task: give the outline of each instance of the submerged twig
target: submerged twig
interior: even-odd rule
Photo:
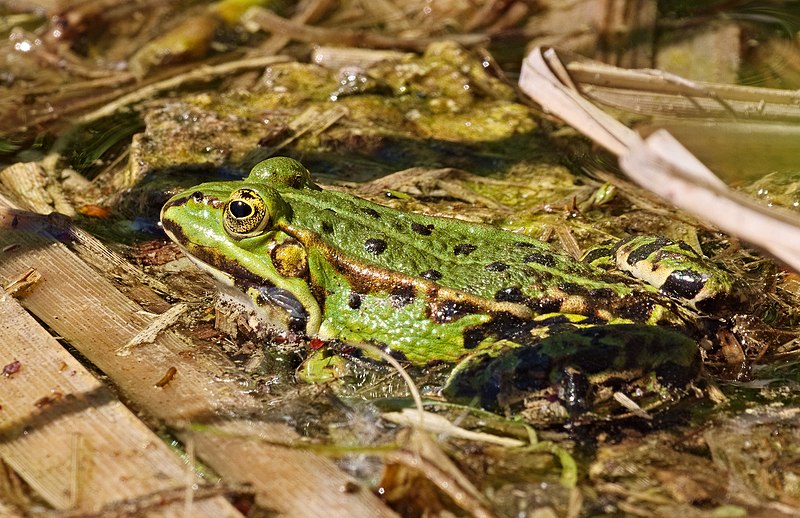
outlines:
[[[260,68],[277,63],[285,62],[290,59],[285,56],[266,56],[239,60],[212,66],[203,66],[185,73],[144,87],[121,97],[97,110],[86,114],[78,119],[79,123],[86,124],[111,115],[125,107],[145,100],[160,92],[178,88],[185,83],[195,81],[210,81],[219,77],[241,70],[256,68]]]
[[[375,346],[368,344],[360,344],[357,346],[371,354],[375,354],[388,363],[398,372],[405,382],[414,401],[420,416],[420,421],[422,421],[422,416],[424,413],[424,409],[421,397],[418,388],[411,377],[395,358]]]
[[[307,5],[303,10],[297,13],[292,17],[291,21],[300,24],[312,23],[321,18],[324,13],[331,9],[334,4],[334,0],[315,0]],[[266,54],[270,55],[278,52],[286,46],[291,41],[291,37],[282,33],[275,33],[257,49],[260,55]]]
[[[401,450],[388,454],[385,459],[388,462],[404,465],[424,473],[425,478],[435,485],[438,489],[451,498],[458,507],[467,511],[473,516],[485,518],[494,517],[494,513],[472,493],[454,482],[453,477],[438,465],[409,451]]]
[[[472,46],[486,43],[490,36],[484,34],[454,34],[438,37],[404,38],[363,31],[346,31],[334,29],[329,29],[306,25],[281,17],[268,10],[256,6],[247,11],[243,17],[243,23],[248,26],[276,34],[288,35],[293,39],[306,42],[321,44],[333,44],[357,47],[367,47],[385,49],[399,49],[421,51],[432,43],[446,40],[453,41],[465,46]]]

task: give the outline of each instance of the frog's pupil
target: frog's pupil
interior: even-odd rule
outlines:
[[[253,211],[252,207],[248,204],[240,200],[231,202],[229,210],[231,214],[235,217],[240,219],[245,218],[252,215]]]
[[[194,191],[196,192],[192,193],[191,197],[194,201],[199,203],[203,201],[204,197],[203,193],[199,191]]]

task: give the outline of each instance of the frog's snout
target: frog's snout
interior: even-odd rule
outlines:
[[[160,213],[160,219],[163,227],[167,219],[169,219],[168,211],[176,207],[184,207],[191,198],[197,198],[198,194],[202,199],[202,194],[198,192],[191,194],[185,192],[172,196],[162,207]]]
[[[176,242],[180,242],[175,238],[183,233],[180,230],[180,226],[175,220],[175,214],[170,214],[177,208],[182,207],[187,199],[186,195],[176,195],[171,198],[162,206],[159,218],[161,227],[170,239]]]
[[[163,226],[165,218],[165,215],[168,209],[172,207],[173,203],[172,204],[172,199],[170,199],[163,205],[160,211],[159,219],[162,226]]]

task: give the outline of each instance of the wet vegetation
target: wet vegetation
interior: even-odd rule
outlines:
[[[289,423],[303,439],[296,446],[327,456],[401,515],[561,516],[672,515],[702,516],[795,515],[800,509],[797,387],[800,382],[800,276],[771,258],[687,214],[680,213],[620,176],[611,157],[527,99],[516,86],[521,60],[532,45],[556,45],[628,68],[660,68],[685,76],[703,69],[709,76],[690,78],[789,89],[800,89],[800,10],[796,2],[652,2],[650,14],[626,19],[621,11],[595,16],[601,2],[587,2],[487,1],[404,2],[224,0],[220,2],[38,2],[19,0],[0,5],[0,192],[23,208],[43,213],[60,212],[163,285],[169,302],[200,301],[177,324],[198,342],[222,351],[237,364],[237,383],[263,405],[259,420]],[[537,419],[549,409],[515,404],[487,410],[445,401],[438,390],[449,374],[447,365],[409,366],[413,387],[376,353],[339,343],[324,344],[281,337],[267,344],[230,322],[213,323],[213,284],[186,264],[158,226],[159,209],[171,195],[204,181],[242,178],[258,162],[278,154],[299,159],[326,189],[345,191],[394,208],[491,224],[549,242],[575,256],[599,243],[642,233],[682,240],[735,275],[753,293],[749,312],[706,315],[715,331],[702,345],[703,381],[680,384],[680,394],[649,385],[636,388],[658,403],[648,408],[626,403],[614,410],[573,419]],[[767,175],[720,170],[726,181],[765,203],[797,211],[800,203],[799,163],[779,156]],[[431,419],[447,418],[430,426],[412,411],[417,390]],[[687,64],[699,44],[711,47],[702,65]],[[197,422],[198,431],[223,434],[222,427]],[[614,405],[616,393],[603,394]]]

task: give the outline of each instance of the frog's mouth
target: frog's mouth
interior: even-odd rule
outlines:
[[[214,280],[218,290],[220,305],[226,311],[245,312],[257,322],[249,322],[247,326],[254,329],[264,327],[271,332],[289,331],[300,334],[311,334],[307,328],[309,321],[309,313],[300,301],[288,290],[276,286],[268,280],[256,277],[244,270],[234,276],[201,259],[203,255],[203,247],[194,247],[191,251],[182,245],[178,244],[183,253],[199,268],[210,275]],[[225,309],[231,306],[237,310]],[[213,259],[217,254],[211,253]]]

